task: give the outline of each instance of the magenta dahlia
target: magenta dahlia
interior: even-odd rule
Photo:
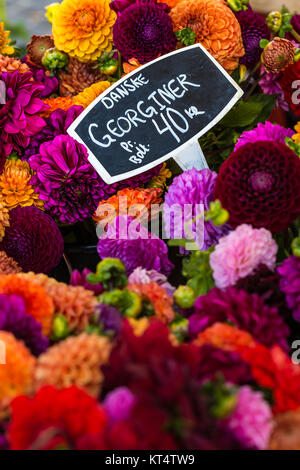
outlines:
[[[120,215],[115,218],[113,225],[109,225],[106,233],[101,236],[97,247],[99,256],[103,259],[109,257],[119,258],[124,264],[129,275],[139,266],[148,270],[153,269],[168,276],[173,268],[173,264],[168,260],[168,248],[165,242],[156,236],[148,232],[146,228],[136,222],[133,218]]]
[[[117,12],[118,16],[113,28],[113,37],[115,45],[125,60],[135,58],[142,64],[150,61],[158,57],[159,55],[167,53],[175,49],[176,43],[176,38],[173,31],[172,22],[169,15],[170,7],[163,3],[159,3],[155,0],[118,0],[110,3],[110,7]]]
[[[269,404],[265,401],[261,392],[253,391],[249,386],[245,385],[238,390],[236,407],[231,415],[223,421],[222,425],[225,425],[225,429],[231,432],[235,438],[239,441],[242,448],[252,450],[263,450],[267,448],[272,428],[272,412]]]
[[[220,200],[222,204],[230,213],[229,223],[234,227],[244,223],[251,224],[255,227],[264,227],[273,232],[284,231],[300,214],[300,158],[284,144],[266,141],[258,141],[254,143],[244,145],[234,152],[230,156],[221,166],[217,179],[214,197]]]
[[[10,211],[10,226],[6,229],[5,236],[0,246],[9,256],[14,258],[24,271],[33,271],[37,273],[47,273],[59,264],[63,254],[64,246],[63,238],[59,229],[54,221],[51,217],[35,207],[31,206],[29,207],[18,207]]]
[[[247,68],[251,68],[259,61],[262,50],[260,43],[261,39],[270,39],[270,32],[265,20],[263,16],[255,12],[249,6],[248,9],[244,11],[240,11],[235,13],[238,20],[240,24],[242,33],[242,38],[245,50],[245,55],[240,59],[240,63],[245,65]]]
[[[291,138],[294,134],[294,131],[291,129],[282,127],[281,125],[271,123],[269,120],[264,123],[259,123],[256,128],[252,129],[253,130],[243,132],[237,142],[235,146],[235,150],[248,143],[254,143],[258,141],[270,141],[277,142],[285,144],[285,138],[287,137]]]
[[[195,312],[189,319],[189,327],[190,335],[194,337],[209,326],[217,322],[230,322],[239,328],[247,331],[259,342],[268,346],[278,344],[285,349],[288,349],[287,340],[289,333],[289,329],[280,316],[276,308],[265,305],[262,298],[255,294],[251,295],[244,291],[230,287],[225,290],[214,288],[207,294],[197,298],[195,302]]]
[[[293,311],[293,316],[295,320],[300,321],[300,257],[292,256],[283,261],[283,262],[277,269],[280,276],[280,287],[281,291],[285,294],[288,307]]]
[[[32,80],[32,73],[26,73],[22,74],[18,71],[11,73],[3,72],[0,76],[0,80],[4,82],[6,91],[6,103],[0,106],[0,143],[1,154],[8,156],[13,150],[19,154],[28,146],[32,137],[41,131],[46,124],[44,120],[38,115],[49,107],[44,104],[41,98],[41,92],[44,88],[43,85]]]

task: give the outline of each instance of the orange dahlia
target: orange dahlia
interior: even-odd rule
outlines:
[[[19,71],[21,73],[26,73],[30,71],[30,70],[27,64],[20,61],[20,60],[13,58],[15,57],[10,57],[4,56],[0,54],[0,73],[7,72],[11,73],[15,71]]]
[[[4,251],[0,251],[0,274],[10,274],[22,272],[21,268],[16,261],[12,258],[7,256],[7,255]]]
[[[101,56],[104,51],[108,51],[112,50],[113,33],[112,29],[116,19],[117,15],[110,7],[110,0],[63,0],[59,8],[55,11],[52,25],[52,29],[55,45],[58,49],[68,53],[71,57],[75,57],[84,62],[96,59]]]
[[[143,317],[138,319],[134,318],[128,318],[128,322],[129,322],[136,337],[137,336],[142,336],[148,328],[150,324],[150,319],[147,317]]]
[[[136,284],[132,283],[128,284],[127,289],[134,292],[142,297],[142,299],[147,301],[151,303],[153,307],[155,315],[162,321],[165,323],[170,323],[174,318],[174,312],[172,307],[173,303],[172,297],[168,296],[164,288],[155,282],[151,282],[144,284]]]
[[[8,227],[9,225],[9,213],[6,202],[5,201],[3,198],[2,194],[0,192],[0,240],[1,242],[5,234],[5,227]]]
[[[126,188],[119,191],[109,199],[100,201],[93,218],[97,222],[105,221],[105,224],[112,222],[116,216],[122,214],[142,218],[140,219],[151,217],[151,206],[155,204],[160,204],[162,200],[162,190],[158,188],[140,189],[134,189]],[[114,207],[114,212],[109,219],[109,217],[104,210],[106,203]]]
[[[107,81],[102,81],[95,83],[87,88],[85,88],[82,92],[77,95],[73,97],[73,104],[82,106],[84,108],[88,107],[92,102],[108,88],[110,87],[111,83]]]
[[[48,296],[52,299],[54,307],[54,315],[63,315],[67,320],[69,330],[78,332],[83,331],[88,324],[90,318],[93,314],[98,303],[97,298],[92,291],[88,290],[81,286],[72,286],[58,281],[43,274],[36,274],[31,272],[29,273],[20,273],[18,276],[42,287],[46,291]]]
[[[103,375],[101,371],[101,366],[105,364],[109,358],[112,345],[106,337],[101,337],[96,334],[81,333],[78,337],[71,337],[51,347],[43,354],[38,358],[34,376],[35,378],[35,388],[37,389],[44,385],[50,384],[60,389],[75,385],[84,389],[90,394],[96,397],[99,395],[103,379]]]
[[[166,3],[170,8],[174,8],[180,1],[181,0],[158,0],[158,3]]]
[[[38,195],[30,184],[30,180],[33,174],[28,162],[19,160],[7,160],[3,172],[0,177],[0,191],[8,209],[10,210],[18,206],[31,206],[33,205],[40,209],[43,209],[43,202],[40,200]]]
[[[131,59],[129,59],[128,62],[123,62],[123,65],[124,75],[126,75],[134,70],[136,70],[142,65],[137,59],[133,58]]]
[[[21,341],[16,340],[13,334],[5,331],[0,331],[0,342],[4,352],[5,363],[0,364],[0,420],[6,418],[9,414],[9,404],[13,398],[21,394],[30,394],[33,390],[33,374],[36,362],[35,358]]]
[[[55,98],[51,98],[45,99],[43,100],[45,104],[49,106],[49,108],[45,111],[42,114],[43,117],[49,117],[55,110],[60,109],[67,111],[70,107],[74,104],[72,98],[68,97],[59,97]]]
[[[5,31],[4,28],[4,23],[2,22],[0,22],[0,54],[8,55],[12,55],[14,52],[14,47],[10,46],[11,39],[9,37],[10,31]]]
[[[243,45],[240,25],[234,14],[224,0],[181,0],[170,12],[173,23],[174,31],[177,31],[189,27],[196,33],[196,41],[202,44],[213,57],[229,72],[233,71],[238,65],[239,60],[244,54],[244,49]]]
[[[232,326],[225,323],[215,323],[213,326],[206,328],[203,332],[199,333],[197,337],[194,341],[194,344],[201,346],[205,344],[210,344],[218,348],[223,349],[229,351],[236,351],[237,347],[244,346],[254,346],[255,342],[252,336],[248,332],[244,331]]]
[[[0,275],[0,293],[8,295],[17,295],[23,298],[25,304],[26,312],[34,317],[38,321],[41,323],[44,335],[50,334],[53,320],[54,306],[52,300],[47,294],[44,288],[29,280],[21,277],[22,273],[18,274]]]

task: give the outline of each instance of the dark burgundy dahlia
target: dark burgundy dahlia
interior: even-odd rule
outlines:
[[[270,39],[270,32],[265,20],[261,15],[255,12],[249,7],[247,10],[237,12],[236,15],[241,27],[242,34],[242,38],[245,50],[245,55],[240,59],[240,63],[245,65],[247,68],[251,68],[259,61],[262,50],[259,44],[261,39]]]
[[[196,299],[195,306],[195,314],[189,318],[189,328],[191,336],[195,336],[209,326],[217,322],[225,322],[229,321],[239,328],[249,332],[259,342],[268,346],[278,344],[285,349],[288,349],[287,340],[289,333],[289,329],[280,316],[276,308],[267,306],[259,296],[255,294],[251,295],[244,291],[230,287],[223,291],[217,288],[212,289],[209,293]]]
[[[113,37],[115,45],[125,60],[135,58],[142,64],[150,61],[158,57],[159,55],[167,53],[174,49],[176,45],[176,38],[173,31],[172,22],[168,13],[170,10],[169,6],[163,3],[157,3],[156,0],[117,0],[110,3],[111,8],[117,12],[118,16],[113,28]]]
[[[280,81],[281,88],[283,89],[285,99],[296,116],[300,116],[300,93],[298,84],[300,80],[300,60],[288,66],[283,72],[282,77]]]
[[[5,236],[0,246],[8,255],[14,258],[24,271],[33,271],[37,273],[47,273],[59,264],[63,254],[64,246],[63,238],[59,229],[51,217],[35,207],[32,206],[28,207],[18,207],[10,211],[10,226],[6,229]]]
[[[299,183],[300,173],[300,158],[284,144],[266,141],[258,141],[245,145],[234,152],[230,156],[221,166],[217,180],[214,197],[220,200],[222,204],[230,213],[229,223],[234,227],[244,223],[252,224],[256,228],[264,227],[273,232],[283,231],[300,215],[300,187]]]

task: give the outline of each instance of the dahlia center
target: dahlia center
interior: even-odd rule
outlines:
[[[82,29],[86,30],[90,30],[93,28],[95,21],[95,15],[93,11],[94,10],[81,10],[76,12],[76,18],[75,20],[78,26]]]
[[[251,175],[249,179],[249,181],[254,191],[267,191],[271,190],[274,180],[272,175],[265,171],[257,171]]]
[[[160,34],[160,30],[158,25],[152,23],[148,23],[146,24],[145,24],[142,31],[142,35],[145,41],[146,40],[147,42],[151,42],[155,40]]]

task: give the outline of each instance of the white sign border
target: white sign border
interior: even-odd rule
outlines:
[[[153,168],[162,163],[183,150],[195,140],[198,139],[208,131],[223,118],[239,99],[243,96],[244,92],[232,78],[210,53],[199,43],[173,51],[143,65],[126,75],[106,90],[85,109],[70,126],[67,131],[70,136],[85,146],[88,152],[88,159],[105,183],[112,184],[135,176]],[[235,95],[217,116],[204,128],[197,134],[183,144],[162,157],[146,165],[141,166],[134,170],[114,176],[111,176],[97,158],[87,146],[77,133],[75,129],[85,117],[107,94],[111,92],[124,81],[131,77],[133,75],[156,62],[163,60],[168,57],[198,47],[199,47],[222,73],[237,91]]]

